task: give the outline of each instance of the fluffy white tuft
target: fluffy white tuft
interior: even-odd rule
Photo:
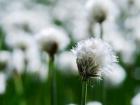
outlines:
[[[42,49],[46,49],[47,50],[52,47],[50,46],[54,44],[52,43],[56,43],[58,47],[58,50],[62,50],[63,49],[68,45],[70,41],[68,36],[66,32],[62,29],[57,27],[52,27],[44,29],[41,31],[41,32],[36,35],[36,39]]]
[[[125,79],[126,77],[126,73],[124,69],[119,65],[118,64],[114,64],[114,65],[110,67],[110,71],[104,73],[104,77],[105,83],[107,87],[117,87],[121,85]]]
[[[113,50],[112,52],[112,47],[107,43],[104,41],[100,39],[96,39],[92,38],[87,40],[81,41],[77,44],[77,47],[72,50],[74,54],[75,54],[77,59],[77,63],[78,69],[82,76],[86,75],[89,76],[93,77],[96,76],[101,76],[101,72],[102,74],[106,69],[110,69],[109,68],[113,63],[117,62],[116,55],[115,57]]]
[[[140,93],[139,93],[133,97],[131,101],[131,105],[140,105]]]

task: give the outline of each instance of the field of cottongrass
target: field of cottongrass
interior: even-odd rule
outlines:
[[[140,28],[140,0],[0,0],[0,105],[140,105]]]

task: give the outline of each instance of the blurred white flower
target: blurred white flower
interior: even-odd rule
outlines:
[[[41,67],[41,60],[40,55],[40,51],[37,45],[32,45],[28,50],[27,48],[25,55],[26,53],[27,67],[27,72],[30,73],[38,73]]]
[[[34,5],[30,3],[30,8],[26,8],[28,7],[24,6],[23,7],[24,3],[19,3],[16,2],[12,3],[8,3],[9,5],[7,6],[8,8],[7,12],[6,10],[5,12],[2,16],[1,20],[0,20],[4,30],[5,30],[6,34],[16,34],[21,32],[21,33],[25,32],[26,33],[35,33],[49,25],[51,23],[51,19],[49,13],[48,14],[48,9],[44,6],[38,5],[40,6],[36,5],[38,4]]]
[[[84,7],[85,1],[83,0],[58,0],[58,1],[55,6],[55,7],[52,8],[52,13],[55,19],[61,22],[62,22],[69,33],[71,33],[72,38],[77,41],[82,40],[86,38],[88,33],[87,31],[88,26],[87,15]],[[72,11],[74,12],[71,12]]]
[[[140,93],[138,93],[132,98],[131,103],[131,105],[140,105]]]
[[[39,77],[42,82],[46,81],[46,80],[48,77],[48,69],[47,62],[46,64],[42,64],[40,70],[38,72]]]
[[[125,41],[126,41],[123,34],[121,32],[118,28],[116,23],[115,22],[111,22],[110,20],[110,22],[103,24],[104,32],[104,37],[103,35],[104,40],[110,43],[113,47],[115,51],[119,52],[123,50],[125,48],[121,45],[124,45]]]
[[[88,102],[87,105],[102,105],[102,103],[97,101],[92,101],[94,102]]]
[[[42,49],[50,54],[54,54],[55,53],[59,50],[63,50],[69,43],[70,41],[68,36],[66,32],[62,29],[58,27],[52,27],[44,29],[41,31],[41,32],[36,35],[36,39],[41,49]]]
[[[125,79],[126,77],[126,73],[124,69],[119,65],[118,64],[114,64],[114,65],[110,67],[110,71],[109,71],[105,73],[104,74],[104,78],[103,76],[105,83],[106,87],[117,87],[121,85]]]
[[[134,42],[134,35],[127,35],[127,33],[125,33],[118,29],[118,27],[116,23],[112,22],[107,22],[109,23],[105,23],[103,26],[104,30],[104,40],[108,42],[113,46],[114,50],[120,54],[122,59],[124,63],[128,64],[132,64],[133,63],[135,59],[136,45]],[[126,45],[125,47],[121,45]]]
[[[88,15],[91,20],[93,19],[93,21],[101,23],[99,22],[101,22],[105,20],[105,19],[109,20],[107,19],[112,20],[113,20],[118,16],[119,12],[119,11],[115,4],[110,0],[88,0],[87,5],[86,3],[86,8],[88,12]]]
[[[14,49],[14,51],[12,53],[10,62],[9,69],[19,74],[22,74],[24,72],[25,68],[25,55],[23,51],[19,49]]]
[[[72,50],[74,51],[72,52],[76,55],[76,59],[79,72],[81,76],[85,79],[92,77],[99,78],[101,78],[101,74],[105,72],[105,70],[108,70],[111,65],[117,61],[116,56],[114,54],[110,45],[104,41],[100,39],[96,39],[92,38],[91,39],[85,40],[78,43],[76,48]]]
[[[18,35],[7,35],[6,38],[6,44],[11,48],[19,48],[24,50],[28,48],[30,46],[35,42],[33,37],[27,34],[22,34]]]
[[[128,0],[112,0],[118,7],[120,10],[124,10],[128,9]]]
[[[57,57],[56,62],[58,68],[62,73],[67,74],[72,74],[77,75],[78,73],[78,69],[76,64],[75,57],[72,53],[73,52],[71,52],[66,51],[62,53]]]
[[[89,23],[86,16],[86,11],[82,11],[79,16],[79,13],[76,14],[78,15],[74,15],[76,16],[71,20],[73,20],[69,25],[68,23],[68,27],[72,32],[72,38],[77,41],[83,40],[83,39],[87,38],[89,33],[88,32],[88,27]]]
[[[83,5],[81,4],[83,4],[82,0],[58,0],[56,3],[55,7],[52,8],[53,11],[52,12],[53,16],[58,20],[64,22],[68,21],[73,18],[76,16],[74,15],[80,15],[79,12],[81,13],[81,10],[83,10]],[[72,13],[70,14],[69,15],[70,12]],[[70,11],[74,11],[72,12]]]
[[[125,46],[126,44],[125,48],[122,49],[121,54],[122,59],[124,63],[129,64],[133,64],[135,62],[136,54],[136,49],[137,51],[135,43],[132,41],[125,41],[124,44]]]
[[[6,80],[7,78],[5,73],[1,72],[0,73],[0,94],[4,94],[6,90]]]
[[[124,24],[127,29],[132,31],[130,31],[131,37],[132,38],[136,40],[136,41],[140,42],[140,29],[139,31],[140,23],[140,15],[134,15],[136,16],[132,16],[126,19]]]

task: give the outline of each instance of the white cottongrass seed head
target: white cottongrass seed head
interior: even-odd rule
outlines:
[[[20,49],[14,49],[11,55],[12,55],[11,58],[9,65],[9,69],[11,70],[11,73],[15,73],[20,74],[24,73],[25,65],[25,57],[24,52]]]
[[[119,11],[116,6],[112,1],[113,0],[88,0],[88,2],[86,4],[86,9],[88,13],[89,18],[94,21],[99,23],[103,23],[102,22],[109,19],[110,21],[110,19],[112,20],[113,18],[113,21],[116,17],[117,15],[118,17]]]
[[[140,93],[138,93],[132,98],[131,103],[131,105],[140,105]]]
[[[56,53],[58,50],[62,50],[63,49],[68,45],[70,41],[68,36],[66,32],[62,29],[58,27],[51,27],[49,28],[43,29],[40,33],[36,35],[36,39],[39,44],[40,48],[47,52],[51,55],[52,53],[52,55]]]
[[[56,60],[56,62],[58,69],[60,69],[61,72],[68,75],[73,74],[73,75],[77,75],[78,73],[78,69],[76,64],[75,57],[72,52],[64,51],[63,53],[59,54],[59,55]]]
[[[73,52],[76,56],[76,60],[78,68],[80,75],[84,81],[85,80],[90,79],[90,78],[101,79],[102,73],[104,73],[113,63],[117,62],[117,59],[112,50],[112,48],[109,44],[104,41],[100,39],[95,38],[91,38],[91,39],[84,40],[79,42],[77,45],[77,47],[72,50]]]
[[[119,64],[115,64],[112,66],[110,66],[110,71],[103,74],[105,75],[103,77],[105,81],[105,86],[111,88],[116,88],[120,86],[124,81],[125,80],[127,75],[124,69],[123,70],[123,66],[122,68]]]

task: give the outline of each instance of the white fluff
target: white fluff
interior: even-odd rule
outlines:
[[[105,71],[104,78],[106,86],[107,87],[117,87],[122,84],[126,77],[126,73],[124,69],[119,65],[118,64],[114,64],[114,65],[110,67],[110,71],[106,72]]]
[[[16,34],[18,32],[24,33],[22,32],[29,33],[35,33],[42,29],[43,28],[47,26],[51,23],[51,20],[49,16],[51,16],[48,13],[46,8],[40,5],[39,7],[37,4],[34,6],[32,5],[28,10],[25,6],[24,7],[22,3],[19,4],[23,6],[21,8],[17,7],[20,5],[15,5],[18,3],[12,3],[10,2],[8,6],[8,11],[5,11],[5,12],[1,19],[1,22],[3,26],[4,30],[6,33],[7,34],[12,34],[10,33]]]
[[[57,66],[61,71],[62,72],[65,74],[74,74],[74,75],[78,74],[78,69],[76,64],[75,57],[71,52],[66,51],[62,53],[57,57],[57,63],[56,61],[57,65]]]
[[[116,56],[114,54],[110,45],[104,41],[100,39],[96,39],[92,38],[91,39],[85,40],[78,43],[76,48],[74,50],[73,48],[73,53],[75,54],[78,61],[77,64],[81,68],[83,69],[82,72],[88,72],[86,73],[94,72],[95,74],[96,76],[96,74],[101,75],[101,73],[105,72],[106,68],[108,70],[111,65],[115,62],[117,61]],[[92,61],[89,61],[90,60]]]
[[[133,97],[131,101],[131,105],[140,105],[140,93],[137,94]]]
[[[24,72],[25,68],[25,56],[23,51],[19,49],[14,49],[14,51],[12,53],[12,57],[11,57],[9,69],[13,71],[14,69],[14,73],[15,72],[19,74],[22,74]]]
[[[28,63],[27,64],[27,72],[32,74],[33,73],[38,73],[41,67],[41,62],[40,53],[39,49],[37,45],[33,45],[28,49],[27,50],[25,54],[26,54],[26,59]]]
[[[51,42],[52,43],[54,42],[57,43],[58,47],[58,50],[62,50],[68,45],[70,41],[68,36],[66,32],[62,29],[58,27],[49,27],[47,28],[42,30],[40,33],[36,34],[36,39],[41,48],[43,49],[43,47],[49,46]]]
[[[22,33],[24,34],[15,35],[11,34],[6,36],[6,44],[11,48],[18,48],[25,49],[23,48],[27,49],[33,42],[34,44],[34,38],[28,34]]]
[[[88,0],[87,5],[86,3],[86,8],[88,12],[88,15],[91,16],[91,17],[96,15],[100,13],[100,10],[104,10],[104,11],[107,16],[107,20],[110,19],[108,20],[113,20],[119,15],[119,11],[115,4],[110,0]],[[96,12],[94,11],[97,10]]]

